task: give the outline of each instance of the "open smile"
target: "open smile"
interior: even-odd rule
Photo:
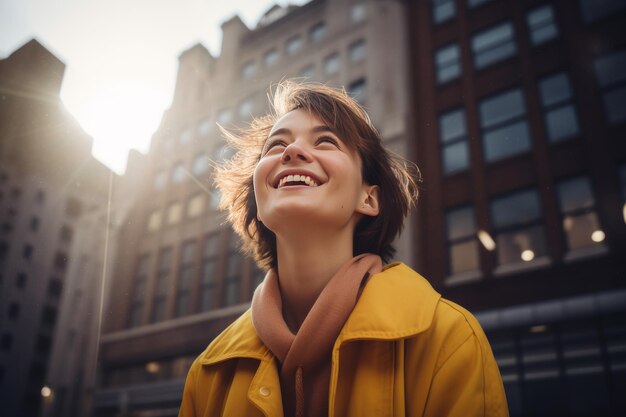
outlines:
[[[296,172],[288,170],[279,174],[275,179],[273,183],[274,188],[278,189],[288,187],[298,186],[305,187],[317,187],[324,183],[317,178],[314,174],[306,172]]]

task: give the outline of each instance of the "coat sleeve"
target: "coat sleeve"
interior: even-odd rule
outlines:
[[[458,346],[435,372],[432,381],[424,413],[424,417],[507,417],[509,413],[504,389],[498,368],[490,348],[483,334],[471,333],[460,346]]]
[[[178,417],[196,417],[195,401],[198,372],[199,363],[198,365],[197,359],[191,366],[186,379],[184,387],[182,399],[179,411]]]

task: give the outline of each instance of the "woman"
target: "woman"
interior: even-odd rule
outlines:
[[[251,308],[215,339],[195,361],[188,374],[179,416],[507,416],[508,412],[501,377],[485,335],[472,314],[437,294],[426,280],[401,262],[382,266],[395,253],[391,243],[399,233],[407,213],[417,197],[417,182],[404,163],[392,157],[382,146],[380,138],[364,110],[344,92],[322,86],[284,82],[275,89],[273,114],[257,120],[240,137],[226,133],[238,153],[218,170],[217,183],[234,229],[243,238],[244,247],[268,273],[254,293]]]

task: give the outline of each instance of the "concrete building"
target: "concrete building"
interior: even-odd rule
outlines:
[[[136,188],[138,202],[131,209],[121,232],[123,237],[113,279],[110,310],[100,342],[100,385],[95,396],[95,415],[169,416],[177,414],[185,376],[191,362],[215,336],[247,308],[253,291],[265,275],[238,252],[238,243],[216,206],[219,197],[212,185],[210,161],[219,161],[230,154],[215,123],[232,128],[268,111],[267,93],[271,84],[286,78],[299,77],[344,87],[365,105],[389,148],[403,155],[408,153],[406,137],[407,106],[404,3],[396,1],[360,1],[314,0],[300,7],[272,7],[262,18],[256,28],[248,29],[237,16],[222,24],[223,39],[220,57],[213,57],[201,44],[181,53],[173,101],[153,139],[147,159],[145,181]],[[409,248],[410,236],[406,233],[399,243],[398,258],[413,264]]]
[[[106,202],[107,180],[111,172],[91,156],[92,139],[86,135],[64,107],[59,98],[65,65],[35,40],[31,40],[0,62],[0,361],[0,414],[4,416],[36,416],[40,405],[47,372],[58,314],[69,266],[73,261],[71,250],[82,215]]]
[[[411,112],[415,116],[409,130],[415,133],[415,158],[425,178],[416,231],[418,269],[447,297],[474,311],[488,333],[503,376],[512,416],[574,415],[602,416],[626,414],[626,366],[626,223],[626,80],[626,3],[622,1],[562,0],[434,0],[407,3],[409,23]]]

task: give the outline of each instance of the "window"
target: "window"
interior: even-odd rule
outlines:
[[[66,213],[68,216],[76,218],[76,217],[81,216],[80,215],[82,211],[82,205],[81,203],[78,199],[71,197],[67,199],[66,209]]]
[[[7,259],[9,251],[10,248],[8,243],[4,240],[0,240],[0,262],[4,262]],[[1,266],[3,264],[0,264],[0,268]]]
[[[299,73],[299,76],[305,78],[311,78],[315,76],[315,66],[311,64],[301,69]]]
[[[30,260],[32,257],[34,250],[33,246],[29,244],[25,244],[23,247],[22,255],[24,259]]]
[[[165,309],[166,307],[166,300],[170,275],[172,254],[172,248],[164,248],[160,250],[159,257],[159,264],[156,282],[151,321],[156,322],[164,320],[166,313]]]
[[[239,302],[240,293],[240,281],[242,258],[238,251],[237,245],[238,239],[235,235],[231,234],[230,237],[230,251],[227,260],[227,265],[225,282],[224,287],[224,306],[228,306],[236,304]]]
[[[194,266],[196,246],[194,241],[188,241],[183,243],[178,278],[179,279],[176,298],[176,309],[175,311],[176,317],[181,317],[190,313],[191,292],[192,288],[194,275],[197,270]]]
[[[432,6],[432,18],[435,23],[441,23],[451,19],[456,15],[455,0],[431,0]]]
[[[189,201],[187,208],[187,215],[190,219],[198,216],[204,212],[206,199],[204,194],[195,194]]]
[[[594,63],[597,81],[603,92],[603,98],[606,118],[609,123],[614,124],[621,123],[626,121],[626,49],[597,58]]]
[[[309,33],[309,37],[312,43],[316,43],[320,41],[325,38],[327,32],[326,27],[326,25],[322,22],[319,23],[312,27]]]
[[[517,192],[494,199],[490,206],[494,236],[496,243],[497,262],[499,266],[513,265],[538,260],[547,255],[547,251],[541,215],[542,211],[538,192],[534,188]]]
[[[218,113],[217,118],[217,120],[220,125],[224,125],[229,123],[231,122],[233,118],[232,111],[229,109],[223,109]]]
[[[67,266],[68,262],[68,257],[65,253],[61,252],[57,252],[55,255],[54,262],[54,266],[59,269],[64,271]]]
[[[63,225],[61,228],[60,233],[60,240],[67,244],[71,243],[73,236],[73,230],[71,227],[67,225]]]
[[[51,278],[48,284],[47,294],[52,297],[57,298],[59,298],[62,292],[63,285],[61,280],[57,278]]]
[[[140,256],[136,266],[134,283],[134,287],[132,291],[132,295],[130,307],[129,324],[130,327],[136,327],[142,324],[144,311],[144,307],[149,271],[149,263],[150,257],[146,254]]]
[[[265,53],[264,58],[264,62],[267,67],[269,67],[273,66],[278,63],[280,57],[278,52],[275,48]]]
[[[182,207],[181,203],[177,202],[173,202],[175,203],[170,204],[167,214],[167,223],[170,225],[179,223],[182,217]]]
[[[460,109],[442,114],[439,118],[440,140],[441,145],[443,173],[447,175],[465,170],[469,167],[469,154],[468,141],[464,109]]]
[[[154,188],[157,190],[163,189],[165,186],[167,182],[167,175],[165,171],[160,171],[155,175],[154,180]]]
[[[561,212],[563,219],[563,228],[568,248],[571,254],[572,252],[593,247],[603,247],[603,242],[605,238],[605,234],[600,225],[595,209],[595,203],[589,178],[585,176],[581,176],[562,181],[557,184],[557,193]]]
[[[490,162],[498,160],[527,151],[531,148],[529,128],[526,119],[526,113],[523,95],[520,89],[514,89],[483,100],[479,105],[485,159]]]
[[[243,65],[241,71],[241,75],[244,79],[248,79],[253,77],[256,73],[256,66],[254,62],[253,61],[249,61]]]
[[[367,87],[365,79],[359,79],[349,84],[348,89],[349,94],[356,100],[360,103],[364,103],[367,98]]]
[[[2,337],[0,344],[2,350],[7,351],[11,349],[13,341],[13,337],[12,334],[8,333],[4,333],[3,332]]]
[[[333,74],[338,72],[339,71],[340,63],[339,54],[337,53],[333,53],[325,58],[324,65],[325,72],[328,74]]]
[[[148,231],[154,231],[159,230],[162,224],[162,214],[161,210],[158,209],[151,212],[148,218],[148,222],[147,227]]]
[[[474,209],[470,206],[466,206],[449,210],[446,214],[446,227],[448,254],[448,271],[449,275],[458,275],[462,273],[475,272],[480,270],[478,245]],[[472,278],[480,275],[476,274]]]
[[[467,0],[467,4],[469,8],[474,8],[486,3],[487,3],[493,0]]]
[[[172,181],[175,183],[180,183],[184,182],[187,178],[187,174],[185,169],[182,163],[177,163],[179,164],[176,164],[172,171]]]
[[[25,273],[21,272],[16,275],[16,288],[21,289],[25,288],[26,286],[27,280],[27,276]]]
[[[361,3],[357,3],[353,5],[352,6],[350,12],[350,19],[352,23],[358,23],[366,19],[367,14],[367,10],[365,4]]]
[[[209,165],[209,161],[207,157],[203,152],[195,157],[192,168],[193,172],[196,176],[200,176],[204,174],[208,171]]]
[[[504,22],[481,32],[473,36],[471,42],[471,46],[474,56],[474,64],[477,69],[481,69],[510,57],[516,53],[516,46],[514,40],[514,32],[512,23],[508,22]]]
[[[31,216],[30,227],[31,231],[36,231],[40,228],[39,227],[40,222],[38,217],[33,216],[32,218]]]
[[[49,306],[45,306],[42,310],[41,317],[40,321],[45,328],[51,329],[53,328],[55,323],[56,323],[57,314],[57,310],[53,307]]]
[[[363,40],[358,40],[350,45],[348,48],[348,55],[351,62],[359,62],[365,59],[366,55],[366,42]]]
[[[207,135],[211,129],[213,125],[210,119],[208,117],[203,120],[202,120],[198,126],[198,132],[201,137],[203,137]]]
[[[8,318],[12,319],[16,319],[19,317],[20,309],[20,305],[15,302],[11,302],[8,307],[7,314]]]
[[[209,206],[211,210],[218,210],[219,206],[218,208],[221,198],[221,193],[218,189],[214,188],[213,187],[210,191],[210,195]]]
[[[555,20],[555,16],[553,8],[551,5],[545,5],[529,11],[526,18],[530,35],[531,43],[536,46],[544,43],[557,37],[558,35],[558,31]]]
[[[579,0],[580,7],[583,19],[586,24],[594,23],[595,22],[606,17],[613,15],[625,8],[626,8],[626,3],[622,0]]]
[[[461,71],[460,50],[458,44],[454,44],[448,45],[438,49],[435,54],[435,59],[437,78],[438,84],[442,84],[457,78],[461,75]]]
[[[248,118],[252,116],[253,108],[254,107],[252,99],[249,98],[242,101],[239,106],[239,116],[242,118]]]
[[[214,233],[207,236],[204,243],[204,249],[202,269],[202,278],[200,294],[201,299],[200,300],[201,311],[206,311],[215,308],[215,294],[214,292],[217,279],[217,270],[219,255],[219,233]]]
[[[576,113],[572,101],[572,90],[570,81],[568,75],[564,73],[560,73],[542,80],[539,84],[542,103],[545,115],[545,121],[548,137],[551,142],[558,142],[573,137],[579,133],[579,128]]]
[[[2,225],[2,228],[3,232],[7,233],[7,234],[11,232],[13,230],[13,226],[12,223],[8,222],[4,222]]]
[[[303,40],[301,36],[297,35],[292,37],[287,40],[286,49],[288,55],[293,55],[302,49],[303,44]]]
[[[36,202],[41,205],[42,204],[45,202],[45,192],[42,190],[37,190],[36,198]]]
[[[38,334],[37,337],[35,344],[35,350],[38,354],[42,355],[46,355],[49,354],[52,345],[52,341],[50,337],[42,334]]]
[[[193,137],[193,132],[192,128],[185,128],[181,133],[179,137],[179,141],[181,144],[185,144],[190,142]]]

